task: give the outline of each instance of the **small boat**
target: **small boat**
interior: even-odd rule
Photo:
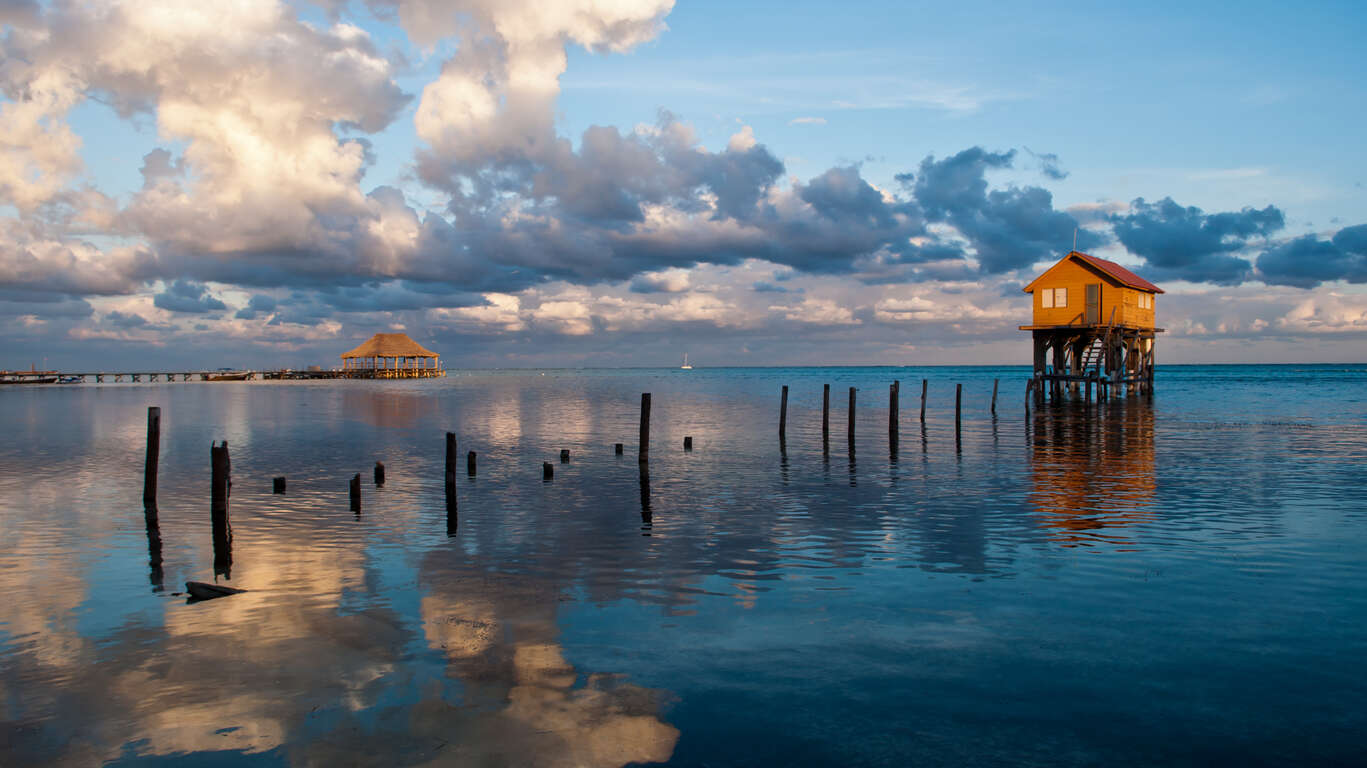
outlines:
[[[210,374],[205,374],[204,381],[241,381],[246,380],[251,376],[251,372],[230,372]]]
[[[50,384],[58,382],[58,376],[19,376],[12,378],[7,378],[0,380],[0,384]]]
[[[60,378],[57,383],[64,384],[73,384],[82,382],[82,377],[74,376],[66,376]]]
[[[688,357],[686,352],[683,358],[683,363],[681,366],[681,370],[690,370],[693,368],[688,362]]]

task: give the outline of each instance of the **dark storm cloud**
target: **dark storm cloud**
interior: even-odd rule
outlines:
[[[1023,268],[1055,256],[1070,245],[1078,222],[1068,214],[1054,209],[1051,192],[1039,187],[1012,187],[1002,190],[988,190],[986,171],[1011,168],[1015,151],[996,153],[973,147],[939,161],[930,155],[922,161],[913,187],[916,199],[930,221],[948,223],[970,241],[976,251],[981,270],[989,274],[997,274]],[[1087,230],[1079,230],[1077,246],[1084,249],[1105,243],[1104,237]]]
[[[1258,274],[1265,283],[1313,289],[1325,281],[1343,280],[1350,283],[1367,283],[1367,224],[1342,229],[1329,240],[1323,240],[1313,235],[1302,236],[1283,243],[1262,253],[1257,260]]]
[[[1129,213],[1113,215],[1111,220],[1116,236],[1129,251],[1146,259],[1144,273],[1155,280],[1174,279],[1234,286],[1252,277],[1251,261],[1234,254],[1247,248],[1254,238],[1265,239],[1285,226],[1284,214],[1272,204],[1263,209],[1245,208],[1238,212],[1206,214],[1194,206],[1184,207],[1167,198],[1151,204],[1140,198],[1132,202]]]
[[[225,304],[210,293],[205,285],[182,279],[174,281],[161,293],[155,295],[153,299],[154,306],[168,311],[195,314],[200,314],[227,309]]]

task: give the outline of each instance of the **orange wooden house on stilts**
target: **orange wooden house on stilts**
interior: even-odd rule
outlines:
[[[1155,296],[1163,290],[1118,264],[1073,250],[1025,287],[1024,292],[1032,295],[1033,323],[1019,329],[1032,332],[1034,369],[1032,385],[1036,402],[1042,404],[1046,395],[1058,401],[1067,393],[1077,394],[1081,390],[1089,402],[1095,384],[1099,401],[1127,387],[1133,392],[1152,393],[1155,337],[1165,329],[1155,327]]]

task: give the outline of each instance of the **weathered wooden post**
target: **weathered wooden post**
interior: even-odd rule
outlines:
[[[896,442],[898,431],[900,381],[895,381],[890,385],[889,398],[889,436],[891,441]]]
[[[920,403],[920,421],[923,425],[925,421],[926,400],[927,396],[928,380],[923,378],[922,385]]]
[[[649,441],[650,421],[651,393],[642,393],[641,400],[640,431],[639,440],[638,463],[649,463]]]
[[[361,510],[361,487],[360,474],[356,473],[350,480],[349,487],[350,507],[351,511],[359,513]]]
[[[225,440],[222,445],[211,445],[211,515],[226,515],[228,510],[229,487],[230,481],[230,462],[227,443]]]
[[[385,468],[382,462],[377,461],[374,468],[374,485],[379,486],[383,486],[385,481]]]
[[[830,399],[830,386],[828,383],[823,385],[823,402],[822,425],[822,436],[823,452],[828,452],[829,448],[829,421]]]
[[[543,462],[543,480],[548,481],[553,479],[554,469],[553,465],[549,462]]]
[[[1030,414],[1031,398],[1032,398],[1035,381],[1033,378],[1028,380],[1026,385],[1025,406],[1025,416],[1028,421]]]
[[[444,485],[448,508],[453,507],[456,502],[456,465],[457,445],[456,436],[448,431],[445,436],[446,447]]]
[[[955,421],[956,432],[959,430],[961,421],[962,386],[960,382],[956,386]]]
[[[683,447],[685,451],[692,451],[693,447],[692,438],[691,436],[685,436],[684,439]]]
[[[850,452],[853,453],[855,449],[855,421],[856,399],[856,387],[849,387],[849,398],[847,428],[848,447]]]
[[[616,455],[624,455],[624,443],[614,443],[614,451]]]
[[[476,452],[471,451],[467,453],[467,474],[472,477],[476,475]]]
[[[998,390],[999,380],[994,378],[990,412],[994,417],[996,414],[996,410]]]
[[[286,477],[273,477],[273,493],[278,494],[282,494],[286,493]]]
[[[559,455],[559,459],[561,463],[568,463],[570,460],[570,451],[567,449],[561,449]]]
[[[788,397],[788,386],[783,384],[781,395],[781,405],[780,412],[779,433],[780,441],[786,441],[786,416]]]
[[[143,501],[145,507],[155,508],[157,501],[158,467],[159,457],[160,415],[160,408],[152,405],[148,410],[148,416]]]

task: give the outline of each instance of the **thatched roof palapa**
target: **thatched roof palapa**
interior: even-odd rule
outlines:
[[[353,350],[341,355],[341,359],[368,358],[438,358],[438,354],[426,349],[403,333],[378,333]]]

